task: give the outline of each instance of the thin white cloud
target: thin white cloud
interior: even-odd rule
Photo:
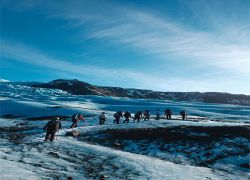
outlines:
[[[169,58],[169,56],[173,56],[181,58],[183,60],[192,58],[193,60],[201,65],[206,66],[215,65],[222,69],[230,70],[237,73],[246,73],[250,75],[250,45],[238,42],[241,40],[234,37],[227,38],[220,34],[195,31],[196,30],[188,30],[182,27],[179,27],[173,23],[169,27],[169,22],[159,21],[157,17],[147,17],[151,15],[145,14],[144,17],[141,13],[137,18],[137,13],[134,13],[132,18],[137,20],[142,19],[146,20],[141,26],[137,27],[136,24],[132,25],[127,25],[128,29],[120,28],[119,26],[108,28],[104,30],[94,32],[90,32],[90,37],[97,38],[101,38],[113,41],[117,43],[121,43],[138,48],[146,52],[165,58]],[[150,29],[146,32],[140,32],[145,29]],[[237,34],[242,34],[239,30]],[[130,23],[134,23],[131,19]],[[233,41],[237,41],[237,43],[231,42]],[[151,27],[153,24],[155,28]]]
[[[160,17],[152,11],[144,11],[123,6],[123,7],[111,3],[95,1],[67,1],[63,3],[53,2],[47,2],[41,6],[41,1],[37,1],[37,8],[42,7],[44,11],[47,11],[47,17],[65,19],[70,23],[66,25],[70,28],[75,28],[79,30],[79,40],[88,38],[95,39],[100,39],[120,45],[125,45],[136,49],[140,53],[147,54],[163,59],[168,59],[172,58],[189,64],[189,68],[195,70],[196,66],[211,67],[216,67],[234,74],[241,74],[250,75],[250,20],[242,23],[240,16],[236,7],[231,13],[230,20],[225,14],[227,13],[220,9],[216,8],[217,3],[212,6],[208,1],[183,3],[190,8],[199,21],[204,21],[212,29],[204,30],[194,29],[187,24],[177,22],[165,16]],[[30,7],[28,1],[25,1],[26,7]],[[36,7],[33,1],[31,7]],[[193,60],[191,65],[190,60]]]
[[[65,60],[54,58],[38,49],[18,42],[8,41],[1,39],[1,60],[13,60],[18,61],[40,67],[43,67],[47,69],[55,70],[55,74],[63,74],[64,77],[72,78],[73,77],[81,77],[90,76],[99,79],[108,84],[107,81],[114,82],[112,85],[114,86],[117,81],[125,81],[123,80],[134,82],[135,84],[139,83],[142,79],[144,80],[146,79],[152,81],[157,81],[157,78],[150,77],[140,73],[131,71],[124,69],[112,69],[94,66],[90,66],[85,64],[76,64],[70,63],[70,60]]]
[[[92,22],[92,28],[90,27],[88,37],[98,39],[105,39],[105,40],[123,44],[140,49],[144,52],[164,58],[175,57],[183,59],[193,59],[194,62],[204,66],[216,66],[222,69],[236,73],[246,73],[250,75],[250,39],[248,35],[250,34],[250,24],[231,24],[230,20],[228,20],[229,25],[210,31],[200,31],[188,28],[169,19],[163,19],[151,13],[123,8],[119,10],[120,14],[115,14],[111,17],[105,17]],[[212,17],[213,26],[216,26],[214,17]],[[81,18],[78,18],[78,22],[85,21]],[[64,18],[67,18],[68,14],[64,14]],[[112,19],[112,23],[110,23],[109,19]],[[209,9],[208,13],[212,13]]]
[[[5,58],[8,58],[14,60],[20,61],[25,63],[56,70],[61,71],[68,72],[74,74],[82,75],[91,74],[105,75],[108,76],[112,71],[115,75],[116,71],[110,70],[106,70],[95,66],[91,66],[83,64],[76,64],[70,63],[70,60],[64,60],[55,58],[48,55],[37,48],[36,48],[17,42],[1,40],[1,56]]]

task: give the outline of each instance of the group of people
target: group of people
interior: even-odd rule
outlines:
[[[119,124],[121,120],[124,117],[123,123],[129,123],[130,119],[133,119],[133,121],[137,121],[138,122],[142,119],[144,119],[144,121],[149,120],[151,115],[149,110],[144,110],[146,111],[139,111],[134,114],[134,118],[129,111],[123,112],[125,111],[118,111],[113,114],[114,119],[113,123]],[[101,112],[101,113],[99,116],[99,123],[100,125],[104,124],[107,118],[106,119],[106,114],[105,112]],[[173,114],[172,110],[168,108],[165,111],[165,115],[166,119],[170,120]],[[161,115],[160,110],[161,109],[157,109],[155,115],[155,120],[159,120]],[[184,110],[180,112],[181,117],[182,115],[182,120],[184,120],[187,116],[186,110]]]
[[[55,138],[56,134],[59,130],[60,128],[61,130],[61,122],[59,121],[60,119],[61,118],[57,117],[55,118],[50,121],[44,126],[43,130],[46,131],[45,140],[46,141],[53,141]],[[72,125],[71,124],[70,128],[76,128],[78,126],[78,122],[81,120],[85,121],[85,120],[82,114],[80,112],[79,114],[75,114],[71,117]]]
[[[144,110],[146,111],[139,111],[135,113],[133,117],[132,118],[132,114],[128,111],[124,112],[125,111],[117,111],[117,112],[113,114],[114,119],[113,123],[120,124],[121,119],[124,117],[123,123],[129,123],[130,119],[134,119],[132,120],[138,122],[142,119],[144,119],[144,121],[149,120],[151,115],[149,110]],[[61,123],[59,120],[61,119],[58,117],[48,122],[44,127],[44,131],[46,130],[45,142],[49,140],[52,141],[55,139],[56,132],[57,133],[61,127]],[[71,117],[72,123],[73,124],[69,127],[72,128],[76,128],[80,120],[85,121],[84,117],[80,112],[79,114],[75,114]],[[107,117],[105,112],[101,112],[99,116],[99,125],[102,125],[106,123]],[[170,120],[173,114],[172,110],[168,108],[164,112],[166,119]],[[160,110],[161,109],[157,109],[155,115],[155,120],[159,120],[161,115]],[[183,121],[187,116],[186,110],[184,110],[180,112]]]

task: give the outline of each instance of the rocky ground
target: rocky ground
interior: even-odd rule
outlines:
[[[185,164],[186,163],[197,166],[214,167],[217,163],[230,158],[241,159],[239,158],[247,157],[250,152],[250,125],[242,126],[220,126],[218,127],[214,126],[210,127],[194,126],[183,126],[178,126],[162,128],[147,128],[125,129],[108,129],[103,131],[91,132],[83,134],[78,138],[81,140],[86,141],[134,153],[142,154],[167,160],[177,163]],[[250,168],[250,162],[246,160],[234,164],[234,168],[249,172]],[[218,169],[222,169],[229,172],[229,169],[217,166]]]

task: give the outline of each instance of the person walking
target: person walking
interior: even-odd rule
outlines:
[[[144,114],[144,121],[151,119],[150,118],[150,111],[149,110],[145,110],[143,116]]]
[[[118,112],[114,113],[114,115],[113,115],[115,119],[114,120],[113,122],[117,124],[121,123],[120,122],[121,117],[123,116],[122,111],[116,111]]]
[[[172,115],[173,115],[173,113],[168,107],[165,111],[165,113],[167,120],[170,120]]]
[[[184,110],[180,112],[180,114],[182,118],[182,120],[186,120],[184,119],[187,118],[187,114],[186,110]]]
[[[138,123],[142,117],[142,111],[138,111],[134,116],[134,122],[136,119]]]
[[[46,131],[45,140],[43,141],[47,141],[50,140],[51,142],[54,141],[56,133],[60,130],[58,129],[61,129],[61,122],[59,120],[61,119],[58,117],[50,121],[44,126],[43,130]]]
[[[74,114],[72,117],[72,126],[71,124],[70,128],[76,128],[78,126],[78,122],[81,120],[85,121],[81,113],[77,114]]]
[[[106,113],[105,112],[101,112],[99,116],[99,125],[101,125],[105,123],[107,118],[106,115]]]
[[[132,117],[130,112],[128,111],[126,111],[123,116],[125,117],[125,121],[124,119],[123,123],[127,122],[125,123],[129,123],[129,119]]]
[[[160,118],[160,109],[157,109],[156,112],[156,118],[154,119],[159,120]]]

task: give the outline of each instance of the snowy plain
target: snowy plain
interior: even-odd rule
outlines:
[[[178,102],[158,100],[150,100],[93,96],[74,96],[60,90],[55,90],[39,88],[33,88],[26,86],[4,82],[6,83],[0,83],[1,92],[0,97],[0,127],[1,131],[0,154],[0,174],[3,179],[67,179],[67,177],[73,177],[73,179],[98,179],[103,176],[107,179],[249,179],[249,169],[240,170],[236,172],[228,166],[243,162],[249,165],[249,153],[245,153],[241,156],[229,156],[214,163],[212,167],[196,166],[190,163],[178,163],[170,162],[171,159],[157,149],[150,150],[143,153],[138,149],[133,150],[133,146],[138,146],[137,142],[129,141],[130,146],[126,146],[125,149],[118,149],[98,143],[86,141],[80,139],[64,136],[71,124],[70,117],[75,113],[81,112],[86,118],[86,122],[80,122],[77,130],[84,135],[93,132],[97,134],[106,130],[132,129],[149,128],[164,128],[181,126],[216,127],[220,126],[224,127],[237,126],[248,126],[250,122],[250,107],[234,105],[211,104],[192,102]],[[158,121],[153,120],[138,122],[131,122],[127,124],[113,124],[113,112],[120,110],[128,110],[134,113],[139,110],[149,109],[154,117],[155,109],[159,108],[163,112],[168,107],[172,109],[175,114],[172,120],[168,120],[162,119]],[[44,133],[42,129],[51,116],[64,116],[69,118],[65,118],[62,122],[63,128],[59,133],[55,142],[51,143],[43,143]],[[98,125],[98,114],[103,111],[107,112],[108,119],[105,125]],[[243,144],[249,149],[250,146],[249,139],[237,137],[233,139],[233,143]],[[188,115],[188,119],[184,121],[180,120],[178,112],[186,108]],[[215,143],[216,148],[212,151],[223,151],[229,148]],[[173,156],[172,160],[177,157],[182,158],[178,154]],[[232,139],[224,140],[219,143],[232,140]],[[148,146],[152,146],[153,142],[149,142]],[[232,151],[239,147],[231,147]],[[152,155],[152,152],[158,152]]]

